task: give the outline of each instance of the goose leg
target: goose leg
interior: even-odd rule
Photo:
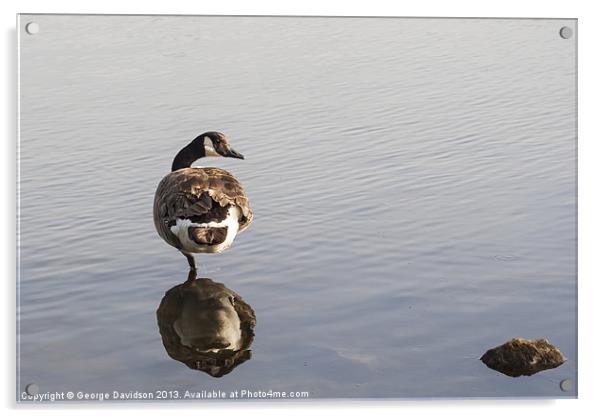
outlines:
[[[192,267],[189,271],[189,273],[187,279],[185,283],[186,285],[191,286],[193,285],[196,279],[196,270],[193,270]]]
[[[196,266],[194,257],[190,254],[182,252],[182,253],[187,259],[188,263],[190,267],[190,270],[195,272],[196,274]]]

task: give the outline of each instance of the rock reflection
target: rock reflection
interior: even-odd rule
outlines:
[[[170,357],[184,363],[190,368],[203,371],[214,377],[220,377],[231,372],[234,368],[251,358],[250,347],[253,341],[256,319],[253,309],[236,293],[223,285],[208,278],[196,278],[194,272],[191,272],[187,281],[168,290],[163,298],[157,311],[158,325],[166,351]]]

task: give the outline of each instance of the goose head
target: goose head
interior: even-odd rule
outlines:
[[[211,156],[216,157],[227,157],[231,158],[244,159],[243,155],[235,151],[230,145],[228,138],[223,133],[214,131],[209,131],[198,136],[182,149],[176,156],[172,164],[172,172],[182,168],[190,167],[191,164],[198,159]]]
[[[228,138],[223,133],[212,131],[201,134],[196,140],[198,148],[203,150],[204,156],[221,157],[227,157],[240,159],[244,159],[243,155],[235,151],[230,145]]]

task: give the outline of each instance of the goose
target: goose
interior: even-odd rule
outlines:
[[[226,157],[244,159],[243,155],[231,149],[228,138],[222,133],[211,131],[198,136],[178,152],[173,161],[171,171],[159,183],[154,197],[153,214],[155,228],[163,240],[180,251],[187,259],[191,271],[197,271],[193,253],[220,253],[231,246],[237,234],[247,228],[252,220],[253,216],[246,193],[238,180],[226,170],[214,167],[191,167],[192,162],[204,157]]]

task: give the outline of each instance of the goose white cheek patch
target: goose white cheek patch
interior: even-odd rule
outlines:
[[[210,138],[206,136],[204,139],[204,144],[205,152],[206,156],[220,157],[221,155],[217,153],[214,147],[213,143]]]

